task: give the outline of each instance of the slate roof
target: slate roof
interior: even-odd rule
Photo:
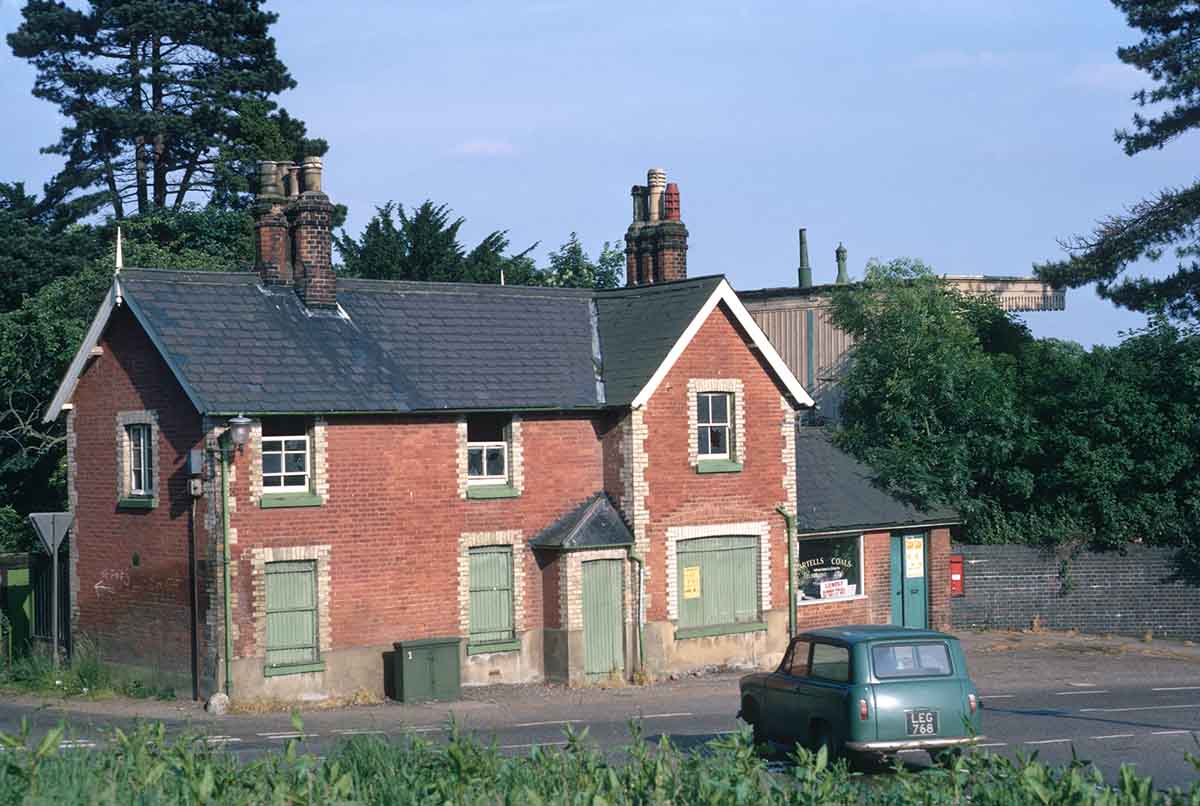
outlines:
[[[290,288],[263,288],[254,273],[219,273],[126,269],[119,274],[122,292],[203,413],[420,412],[491,409],[583,409],[628,404],[647,381],[722,278],[706,277],[643,288],[604,291],[459,284],[338,279],[339,312],[309,312]]]
[[[798,426],[796,445],[797,489],[797,534],[839,531],[856,531],[867,528],[954,524],[961,521],[957,512],[944,508],[922,511],[880,488],[871,469],[834,445],[829,431],[822,427]]]
[[[603,370],[608,402],[616,404],[627,404],[631,402],[665,358],[704,302],[708,299],[724,278],[718,275],[647,286],[620,289],[596,293],[596,302],[599,315],[599,336],[605,363]]]
[[[561,517],[529,541],[530,547],[559,550],[568,550],[609,546],[627,546],[633,544],[633,536],[606,493],[599,492],[592,495],[589,499]]]

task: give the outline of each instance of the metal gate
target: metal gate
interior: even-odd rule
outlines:
[[[584,670],[589,681],[615,676],[623,676],[624,667],[623,570],[623,560],[594,560],[583,562],[582,594],[584,647]]]

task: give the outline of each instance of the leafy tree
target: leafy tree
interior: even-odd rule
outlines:
[[[504,255],[510,243],[503,231],[492,232],[468,253],[458,241],[459,230],[465,221],[462,217],[451,219],[452,212],[447,205],[426,201],[410,213],[400,204],[389,202],[379,208],[358,239],[343,231],[333,239],[343,263],[339,271],[343,276],[373,279],[498,283],[503,269],[506,282],[520,283],[537,276],[524,252],[516,256]]]
[[[262,10],[262,0],[112,0],[89,2],[82,10],[54,0],[29,0],[22,11],[23,22],[7,39],[15,55],[31,62],[38,72],[32,93],[57,105],[66,122],[59,141],[43,150],[65,157],[66,165],[48,186],[49,204],[66,209],[75,217],[109,206],[118,220],[127,216],[129,204],[144,215],[153,207],[181,209],[192,193],[214,191],[222,201],[241,191],[244,164],[254,158],[287,158],[308,147],[322,150],[324,143],[308,140],[302,123],[277,110],[271,98],[296,84],[278,57],[269,29],[278,15]]]
[[[1095,282],[1099,293],[1119,305],[1138,311],[1160,311],[1181,320],[1200,318],[1200,182],[1193,180],[1191,184],[1164,189],[1154,196],[1132,205],[1126,212],[1102,219],[1091,235],[1073,237],[1061,243],[1070,257],[1034,267],[1041,278],[1057,285],[1077,287]],[[1150,149],[1158,149],[1200,124],[1200,7],[1190,0],[1112,0],[1130,25],[1145,33],[1141,42],[1117,50],[1120,60],[1147,73],[1156,85],[1136,93],[1132,99],[1142,108],[1165,104],[1169,107],[1156,116],[1133,115],[1133,129],[1116,131],[1115,138],[1130,157]],[[1139,259],[1157,260],[1172,251],[1177,263],[1174,273],[1162,279],[1120,277],[1128,268]]]
[[[78,272],[103,252],[103,242],[93,227],[78,225],[63,225],[55,219],[52,212],[44,210],[36,197],[26,194],[22,184],[0,183],[0,313],[20,306],[21,302],[51,280]]]
[[[549,264],[545,272],[548,286],[603,289],[617,287],[620,283],[625,267],[624,252],[607,242],[603,244],[597,261],[593,262],[584,249],[576,233],[572,232],[567,242],[549,254]]]
[[[833,321],[856,340],[850,368],[842,380],[842,445],[874,466],[883,485],[922,506],[951,505],[971,513],[992,501],[1026,493],[1032,481],[1013,461],[1029,429],[1015,395],[1015,364],[1010,354],[987,352],[977,327],[981,322],[996,328],[994,313],[980,310],[987,302],[967,297],[941,282],[928,267],[918,261],[903,259],[886,264],[870,262],[864,283],[839,287],[833,298]]]

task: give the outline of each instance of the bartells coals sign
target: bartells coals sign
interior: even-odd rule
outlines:
[[[800,587],[800,598],[823,599],[853,596],[857,592],[858,574],[858,547],[856,538],[838,539],[802,540],[797,543],[798,570],[797,574]]]

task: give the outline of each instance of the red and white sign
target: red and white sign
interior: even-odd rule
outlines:
[[[819,586],[821,598],[834,598],[847,596],[849,592],[846,579],[840,579],[829,581],[821,582]]]

